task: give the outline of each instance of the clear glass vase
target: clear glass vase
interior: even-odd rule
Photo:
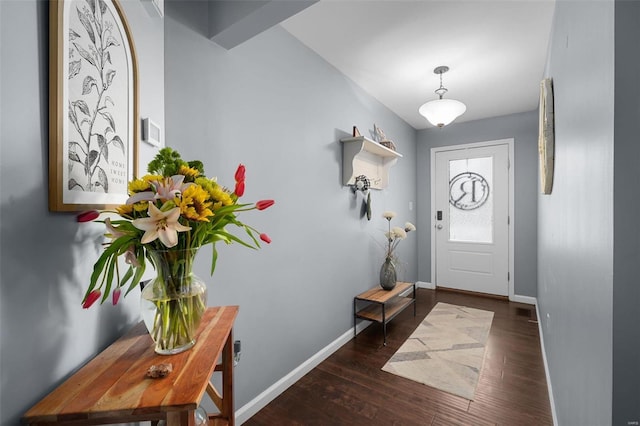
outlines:
[[[380,272],[380,286],[385,290],[392,290],[396,285],[397,279],[397,275],[395,265],[391,257],[386,257],[384,262],[381,267]]]
[[[207,289],[205,283],[192,272],[193,262],[198,249],[180,250],[147,250],[156,270],[157,276],[144,287],[141,297],[141,313],[146,326],[155,344],[155,352],[159,354],[168,355],[179,353],[189,349],[195,344],[197,330],[207,305]]]

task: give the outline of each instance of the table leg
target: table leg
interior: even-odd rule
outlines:
[[[357,322],[356,310],[357,306],[356,305],[356,300],[354,297],[353,306],[353,318],[354,340],[357,336],[356,329],[356,320]]]
[[[414,318],[416,315],[416,304],[417,306],[416,299],[416,284],[414,281],[413,286],[413,302],[414,314]]]
[[[223,367],[222,371],[223,393],[223,397],[221,413],[223,417],[227,418],[229,426],[235,426],[233,383],[233,328],[230,332],[224,347],[222,355],[222,361]]]
[[[185,411],[171,411],[167,413],[167,418],[166,422],[167,426],[195,426],[195,410],[189,410]]]
[[[383,331],[383,346],[386,346],[386,318],[385,305],[383,302],[382,307],[382,313]]]

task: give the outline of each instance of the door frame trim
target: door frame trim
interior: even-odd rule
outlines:
[[[431,281],[437,289],[436,278],[436,240],[434,231],[436,224],[435,175],[435,153],[440,152],[455,151],[500,145],[507,145],[509,166],[508,171],[509,186],[508,195],[508,212],[510,220],[508,231],[508,270],[510,278],[508,282],[508,296],[510,301],[514,301],[516,297],[515,293],[514,254],[515,240],[514,236],[515,212],[515,184],[515,173],[514,142],[514,138],[508,138],[496,140],[430,148],[430,189],[431,209],[430,213],[431,239]]]

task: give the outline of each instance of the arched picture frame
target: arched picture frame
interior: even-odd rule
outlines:
[[[126,184],[137,175],[137,156],[139,132],[137,61],[131,32],[122,8],[117,0],[51,0],[50,8],[49,186],[49,211],[79,211],[89,209],[105,209],[124,203],[128,197]]]
[[[546,78],[540,82],[539,128],[539,139],[538,143],[541,186],[541,192],[544,194],[551,194],[553,185],[554,169],[554,110],[553,87],[552,79]]]

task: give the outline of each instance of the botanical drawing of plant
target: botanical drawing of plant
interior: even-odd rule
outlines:
[[[95,192],[100,186],[106,194],[109,190],[109,180],[104,165],[109,163],[109,149],[114,146],[125,153],[125,145],[116,132],[116,123],[109,109],[115,107],[115,103],[109,95],[109,90],[116,76],[116,71],[111,59],[111,48],[118,48],[121,44],[118,40],[119,34],[112,21],[108,19],[107,6],[103,0],[86,0],[86,6],[74,8],[83,28],[69,28],[69,80],[85,75],[82,85],[82,95],[77,99],[69,99],[68,109],[70,123],[77,132],[80,140],[68,140],[69,173],[76,164],[82,167],[82,172],[78,175],[86,177],[85,181],[80,182],[73,176],[68,179],[68,190],[77,190]]]

